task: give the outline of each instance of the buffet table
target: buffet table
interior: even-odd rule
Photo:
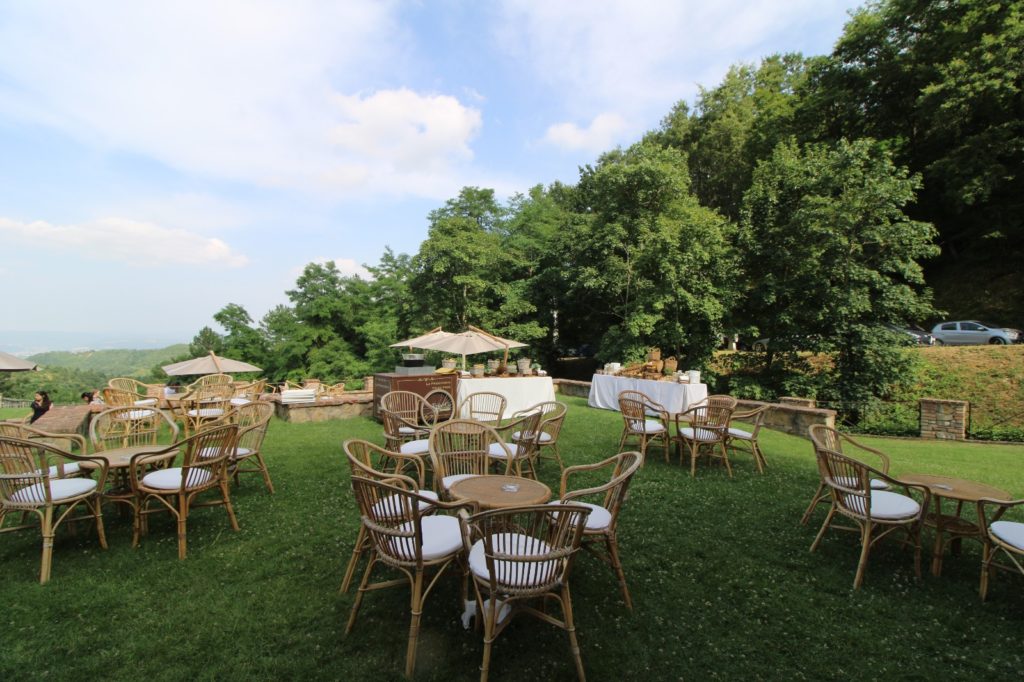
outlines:
[[[591,407],[614,410],[618,411],[618,395],[621,391],[630,390],[640,391],[656,402],[660,404],[670,413],[683,413],[693,404],[705,399],[707,395],[707,385],[702,383],[692,384],[651,380],[611,375],[595,374],[592,379],[588,402]]]
[[[457,400],[459,404],[468,395],[480,392],[492,392],[502,395],[507,402],[504,414],[506,418],[518,411],[524,410],[539,403],[555,400],[554,386],[551,377],[529,376],[531,377],[506,377],[462,378],[458,379]]]

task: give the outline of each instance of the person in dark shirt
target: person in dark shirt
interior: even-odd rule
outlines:
[[[31,406],[33,413],[29,422],[30,424],[35,422],[50,409],[52,403],[46,391],[40,391],[35,394],[35,398]]]

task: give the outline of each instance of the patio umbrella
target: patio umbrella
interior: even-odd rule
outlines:
[[[452,336],[451,333],[443,331],[440,326],[422,335],[392,344],[390,347],[395,348],[403,347],[416,348],[429,348],[430,346],[422,345],[432,343],[438,340]]]
[[[37,364],[33,362],[19,358],[13,355],[0,351],[0,371],[14,372],[17,371],[29,371],[37,369]]]
[[[524,347],[528,344],[498,337],[475,327],[470,326],[466,331],[453,334],[423,343],[419,347],[462,355],[462,366],[465,370],[465,356],[479,353],[504,350],[504,363],[507,364],[508,352],[510,348]]]
[[[183,375],[199,375],[244,372],[255,372],[262,371],[262,369],[248,363],[227,358],[216,356],[214,352],[210,351],[209,355],[161,367],[170,376]]]

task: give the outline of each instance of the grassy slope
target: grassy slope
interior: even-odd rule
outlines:
[[[943,399],[966,400],[971,402],[973,420],[979,425],[997,424],[1024,426],[1024,345],[1010,346],[981,346],[935,347],[911,350],[920,353],[923,365],[919,383],[913,392],[916,397],[930,397]]]
[[[859,549],[852,534],[832,533],[815,555],[807,552],[824,510],[805,528],[797,522],[818,481],[808,441],[769,431],[762,439],[771,468],[763,478],[747,459],[737,458],[734,480],[717,467],[703,467],[694,480],[677,464],[666,465],[656,449],[634,483],[619,527],[623,559],[636,611],[624,610],[612,572],[589,556],[582,556],[573,575],[573,595],[584,662],[590,679],[812,678],[869,677],[1015,678],[1021,667],[1019,644],[1024,634],[1022,576],[997,575],[987,605],[976,598],[980,551],[968,542],[961,557],[947,559],[943,577],[914,579],[911,555],[884,543],[872,554],[863,590],[850,590]],[[91,531],[58,537],[52,583],[37,585],[39,538],[27,532],[0,536],[0,558],[6,573],[0,588],[5,627],[0,632],[0,679],[47,675],[55,679],[111,678],[324,679],[401,679],[408,622],[408,591],[400,589],[368,594],[353,635],[342,635],[353,597],[336,593],[359,524],[339,443],[355,435],[380,442],[380,425],[358,419],[301,425],[273,422],[265,448],[279,493],[271,497],[251,478],[234,494],[242,532],[231,533],[222,509],[197,510],[189,520],[189,559],[177,561],[173,524],[156,518],[139,548],[130,548],[130,524],[113,510],[106,512],[110,550],[99,551]],[[894,457],[894,470],[968,475],[1024,495],[1023,446],[878,441]],[[418,680],[476,680],[482,648],[480,633],[461,630],[455,580],[442,580],[428,601],[421,635]],[[493,680],[574,678],[565,634],[524,617],[500,635],[492,659]],[[568,398],[571,407],[561,441],[568,464],[594,461],[615,451],[621,422],[617,413],[587,409],[583,400]],[[556,486],[557,470],[548,464],[541,479]]]
[[[174,358],[186,354],[188,350],[188,344],[177,344],[160,349],[148,350],[118,349],[76,352],[60,351],[47,352],[34,355],[30,359],[44,366],[54,366],[101,372],[110,376],[141,376],[149,374],[154,366],[167,363]]]

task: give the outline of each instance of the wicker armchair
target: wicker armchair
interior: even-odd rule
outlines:
[[[438,497],[435,492],[424,489],[425,471],[423,458],[416,455],[406,455],[386,450],[370,442],[358,439],[348,439],[342,445],[350,467],[352,477],[361,476],[375,480],[385,480],[398,475],[414,474],[413,479],[416,484],[415,492],[425,499],[437,501]],[[339,590],[342,594],[348,591],[354,572],[363,553],[371,549],[369,537],[364,526],[360,525],[360,529]],[[431,504],[423,501],[420,506],[423,513],[428,513],[432,508]]]
[[[556,514],[548,504],[482,512],[471,517],[459,513],[468,528],[464,533],[470,575],[476,597],[477,620],[483,623],[484,647],[480,679],[484,682],[488,679],[493,642],[518,613],[525,613],[567,631],[578,678],[584,681],[585,675],[575,630],[569,585],[571,568],[580,548],[591,508],[572,503],[563,505]],[[559,619],[549,613],[551,602],[559,604],[563,617]],[[532,602],[540,602],[538,609]]]
[[[384,422],[384,433],[386,441],[386,448],[395,451],[400,450],[402,444],[411,441],[424,439],[428,436],[430,429],[422,420],[425,413],[429,413],[433,410],[421,395],[408,391],[391,391],[382,396],[380,402],[380,413]],[[423,447],[422,452],[427,451]]]
[[[133,528],[133,547],[138,546],[141,536],[148,532],[148,517],[154,513],[169,512],[177,519],[178,558],[184,560],[187,552],[186,537],[188,515],[194,508],[209,506],[225,506],[232,530],[238,531],[239,527],[230,499],[228,480],[228,468],[238,435],[238,426],[230,424],[214,428],[206,429],[156,452],[139,454],[132,457],[129,467],[130,484],[135,496]],[[219,498],[198,503],[194,500],[202,493],[219,492]],[[157,509],[149,509],[152,502],[158,503]]]
[[[496,444],[500,447],[507,448],[500,436],[494,429],[480,422],[469,419],[456,419],[439,424],[431,431],[428,443],[430,459],[433,467],[435,491],[445,497],[450,487],[459,481],[470,477],[490,474],[490,466],[494,459],[491,455],[492,446]],[[511,451],[506,451],[504,475],[509,475],[513,459]]]
[[[463,545],[460,519],[437,512],[460,510],[464,505],[442,503],[416,493],[416,482],[405,476],[396,476],[382,480],[374,480],[360,475],[352,477],[352,485],[365,531],[370,540],[372,550],[355,598],[345,632],[348,636],[354,627],[363,598],[367,592],[391,587],[407,582],[411,589],[411,616],[406,656],[405,675],[410,678],[414,672],[422,612],[427,597],[449,566],[463,562]],[[378,563],[401,572],[404,578],[370,582]],[[429,505],[430,515],[424,514],[423,505]],[[465,585],[463,581],[463,602],[465,598]]]
[[[459,404],[456,414],[463,418],[473,419],[477,421],[491,423],[496,426],[501,424],[507,404],[506,398],[498,393],[484,391],[470,394],[464,397]]]
[[[982,524],[982,539],[983,545],[981,578],[979,592],[982,601],[987,598],[990,580],[996,569],[1024,573],[1024,523],[1017,521],[1002,520],[1004,513],[1015,508],[1024,508],[1024,499],[1010,501],[989,499],[983,499],[978,502],[978,517]],[[1000,553],[1004,554],[1009,563],[1002,563],[996,560]]]
[[[690,408],[684,412],[676,415],[677,434],[674,438],[678,446],[681,465],[683,461],[683,447],[686,447],[690,455],[691,478],[696,475],[696,462],[703,452],[710,457],[721,459],[725,466],[729,476],[733,475],[726,445],[730,420],[736,403],[735,399],[725,396]]]
[[[875,468],[887,475],[889,471],[890,463],[889,457],[879,450],[864,445],[852,438],[832,428],[816,424],[809,427],[809,434],[816,454],[821,450],[830,450],[863,460],[867,459]],[[815,508],[820,504],[826,502],[831,503],[832,498],[825,481],[824,471],[819,468],[819,485],[801,519],[801,525],[806,525]],[[876,478],[869,481],[873,490],[885,490],[888,486],[884,481]]]
[[[57,528],[65,521],[90,520],[95,521],[100,547],[107,548],[101,509],[101,497],[109,467],[104,459],[75,455],[43,442],[0,436],[0,533],[34,527],[34,523],[4,528],[7,513],[34,514],[38,517],[42,541],[42,555],[39,581],[46,584],[51,577],[53,542]],[[77,467],[86,463],[90,464],[96,473],[96,478],[78,477],[54,477],[51,472],[65,470],[72,466]],[[71,515],[80,505],[84,505],[86,513],[75,518]]]
[[[104,410],[93,418],[89,426],[89,439],[95,452],[127,447],[147,445],[155,445],[163,434],[167,434],[170,441],[176,441],[180,432],[178,426],[168,413],[155,407],[113,407]]]
[[[540,425],[544,414],[539,409],[524,414],[495,429],[502,441],[491,445],[489,451],[490,456],[500,462],[504,462],[511,455],[510,467],[515,471],[515,476],[523,476],[524,465],[530,478],[537,479],[537,460],[541,435]]]
[[[666,463],[669,461],[669,416],[664,407],[641,392],[628,390],[619,393],[618,401],[624,424],[618,448],[622,452],[628,440],[639,439],[639,451],[646,456],[646,450],[649,444],[655,440],[661,440]]]
[[[762,405],[751,410],[740,412],[733,412],[732,420],[752,424],[752,432],[732,426],[731,421],[726,434],[726,448],[734,451],[741,450],[750,452],[759,473],[763,474],[767,464],[758,441],[759,434],[765,417],[770,405]]]
[[[187,391],[192,391],[210,386],[221,385],[233,385],[233,376],[222,373],[202,376],[197,380],[186,387]]]
[[[159,402],[159,398],[155,397],[144,397],[132,390],[125,390],[108,386],[102,389],[101,393],[104,404],[108,406],[130,406],[149,407],[156,406]]]
[[[859,532],[861,537],[861,551],[853,586],[857,590],[862,584],[871,546],[895,531],[902,530],[907,534],[901,545],[914,547],[915,574],[921,578],[921,530],[930,500],[930,492],[926,486],[906,483],[894,479],[862,462],[832,450],[823,448],[816,451],[819,467],[832,499],[832,505],[810,549],[812,553],[818,548],[826,531],[831,527]],[[854,522],[855,526],[831,526],[836,513]],[[900,491],[874,489],[871,483],[873,477],[884,481],[889,487]],[[920,500],[913,498],[912,492],[919,493]]]
[[[546,401],[513,414],[514,419],[537,410],[541,410],[542,416],[539,428],[540,432],[538,443],[538,460],[544,457],[545,450],[551,451],[561,470],[565,469],[558,446],[558,439],[567,411],[567,405],[556,401]],[[517,441],[521,435],[513,431],[512,436],[513,442]]]
[[[229,464],[229,474],[233,477],[235,484],[239,485],[239,474],[250,473],[260,474],[268,491],[273,495],[274,487],[262,451],[263,442],[271,419],[274,413],[274,405],[263,401],[249,403],[236,408],[227,415],[228,419],[239,427],[237,444]]]
[[[233,394],[230,401],[232,405],[238,406],[253,402],[259,401],[261,395],[266,391],[267,379],[260,379],[254,382],[238,384],[233,387]]]
[[[232,407],[230,402],[235,390],[230,384],[222,383],[195,388],[179,401],[178,416],[183,420],[185,436],[187,437],[197,433],[210,423],[222,419]]]
[[[141,400],[152,399],[158,401],[163,397],[164,384],[150,384],[139,381],[133,378],[123,377],[118,378],[113,378],[108,381],[108,386],[112,388],[133,393],[138,396],[137,400]]]
[[[66,452],[77,453],[83,456],[87,455],[86,439],[81,435],[76,433],[53,433],[41,430],[23,422],[0,421],[0,436],[33,441],[38,440],[54,446]],[[50,469],[50,478],[62,478],[79,475],[80,469],[77,463],[61,461]]]
[[[617,525],[622,506],[628,495],[628,487],[633,477],[643,464],[643,455],[639,452],[631,451],[617,454],[600,462],[592,464],[572,466],[563,470],[559,492],[559,499],[548,504],[559,505],[568,503],[581,504],[591,509],[591,513],[587,519],[583,537],[583,547],[612,567],[618,579],[627,609],[632,610],[632,603],[619,554],[617,539]],[[568,485],[571,478],[591,477],[596,473],[604,473],[608,478],[607,482],[599,485],[571,490]],[[598,545],[603,545],[604,553],[598,551]]]

